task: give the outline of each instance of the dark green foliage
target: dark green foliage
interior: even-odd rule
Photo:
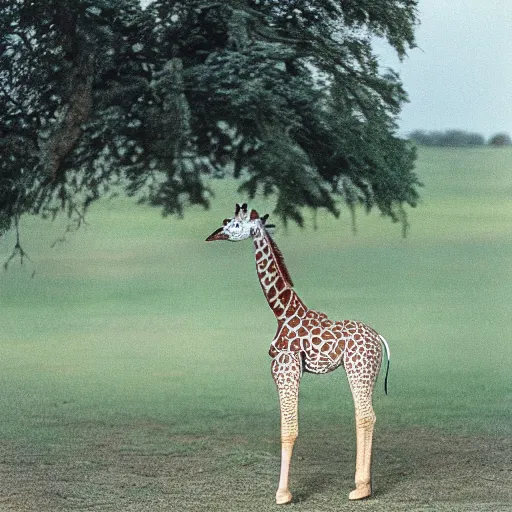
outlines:
[[[209,193],[204,177],[234,175],[249,198],[260,192],[277,195],[277,214],[302,224],[302,207],[326,208],[337,216],[336,198],[341,197],[352,209],[359,203],[405,223],[403,204],[416,205],[418,181],[413,171],[414,149],[396,135],[396,117],[406,97],[396,73],[381,73],[371,48],[371,36],[385,37],[401,56],[412,46],[417,0],[345,1],[278,0],[181,1],[157,0],[144,11],[137,0],[78,0],[74,2],[14,0],[0,7],[0,151],[0,232],[6,230],[25,213],[53,216],[64,210],[78,226],[90,203],[109,192],[122,190],[162,209],[165,214],[181,214],[188,204],[208,205]]]
[[[421,145],[430,146],[453,147],[478,146],[485,144],[485,138],[482,134],[468,132],[460,130],[432,131],[428,132],[421,130],[416,130],[409,134],[410,139]]]
[[[504,132],[500,132],[492,136],[489,140],[489,144],[496,147],[507,146],[512,144],[512,140],[509,134]]]

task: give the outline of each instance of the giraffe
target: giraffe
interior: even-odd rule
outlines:
[[[355,407],[356,431],[356,455],[355,488],[349,495],[350,500],[362,499],[371,495],[371,452],[375,416],[372,405],[373,388],[381,366],[384,347],[387,357],[387,366],[384,387],[386,394],[390,352],[386,340],[370,327],[358,321],[332,321],[323,313],[307,308],[295,291],[281,252],[267,230],[266,222],[268,215],[262,217],[254,210],[248,212],[247,203],[235,206],[235,216],[231,219],[225,219],[222,226],[207,237],[206,241],[226,240],[237,241],[252,238],[255,252],[257,274],[265,297],[277,320],[278,325],[276,334],[270,346],[271,372],[278,391],[281,415],[281,467],[276,499],[277,505],[292,502],[292,495],[289,489],[289,472],[293,448],[298,435],[298,394],[302,373],[325,374],[343,365],[347,375]]]

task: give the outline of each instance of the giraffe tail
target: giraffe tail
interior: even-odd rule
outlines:
[[[382,342],[385,348],[387,360],[387,364],[386,369],[384,384],[384,389],[386,396],[388,393],[388,378],[390,363],[390,350],[389,346],[387,342],[383,337],[379,335]]]

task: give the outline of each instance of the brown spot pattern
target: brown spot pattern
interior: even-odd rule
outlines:
[[[313,373],[327,373],[340,366],[351,369],[355,369],[363,375],[359,376],[368,386],[372,386],[381,364],[382,356],[382,344],[379,336],[374,330],[359,322],[351,321],[334,322],[328,319],[325,314],[304,309],[304,315],[299,315],[299,307],[294,314],[287,316],[279,327],[272,345],[279,352],[300,353],[303,360],[305,371]],[[291,295],[290,304],[294,302],[294,291],[290,289]],[[288,315],[291,305],[284,314]]]

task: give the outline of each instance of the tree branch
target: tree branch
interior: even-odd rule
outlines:
[[[45,145],[42,155],[52,179],[56,179],[63,161],[73,150],[82,132],[81,125],[88,120],[92,109],[92,90],[94,78],[95,54],[89,52],[83,47],[77,59],[77,66],[72,70],[71,82],[73,89],[61,121],[58,126]]]
[[[15,215],[15,222],[16,242],[12,252],[8,259],[4,262],[3,266],[4,270],[7,270],[10,263],[17,255],[20,259],[20,265],[23,265],[25,259],[32,262],[28,255],[23,248],[20,241],[19,219],[19,215]]]

